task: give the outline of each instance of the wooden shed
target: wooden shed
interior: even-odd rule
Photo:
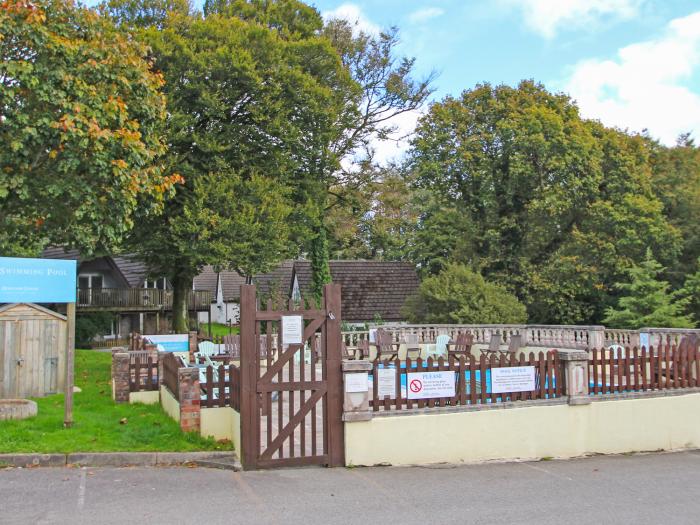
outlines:
[[[67,317],[35,304],[29,303],[15,303],[0,306],[0,398],[15,398],[38,397],[59,392],[64,388],[65,373]]]

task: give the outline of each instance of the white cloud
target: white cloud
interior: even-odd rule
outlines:
[[[605,124],[628,128],[632,131],[640,131],[647,128],[650,134],[667,144],[673,144],[680,133],[692,131],[696,137],[700,137],[700,94],[688,88],[683,82],[700,72],[700,11],[688,16],[672,20],[659,38],[629,45],[619,50],[615,59],[609,60],[590,59],[578,63],[564,85],[564,89],[576,99],[584,116],[598,119]]]
[[[633,18],[637,15],[642,3],[646,0],[500,0],[507,5],[522,9],[525,23],[534,31],[546,38],[553,38],[562,26],[579,28],[593,26],[599,19],[607,17],[625,19]]]
[[[342,19],[346,20],[363,32],[375,35],[379,35],[381,32],[381,28],[369,20],[362,12],[360,7],[351,3],[346,3],[339,6],[335,9],[331,11],[326,11],[322,13],[323,20],[338,19]]]
[[[375,155],[374,160],[380,164],[387,165],[390,161],[399,159],[408,151],[410,144],[410,140],[416,128],[419,118],[423,115],[424,111],[420,110],[413,110],[396,116],[386,122],[387,125],[393,126],[397,129],[389,138],[389,140],[381,140],[374,138],[371,144],[375,151]]]
[[[430,7],[417,10],[411,13],[408,18],[411,23],[416,24],[422,23],[434,18],[438,17],[444,14],[444,10],[440,8],[436,7]]]

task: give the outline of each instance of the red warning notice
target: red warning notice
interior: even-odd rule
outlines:
[[[432,398],[451,397],[455,396],[455,381],[456,375],[454,371],[441,371],[437,372],[427,372],[407,373],[407,379],[409,387],[407,394],[408,399],[419,399]]]

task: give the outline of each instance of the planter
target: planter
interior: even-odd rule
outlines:
[[[23,419],[35,416],[37,415],[37,404],[33,401],[25,399],[0,399],[0,421],[14,419]]]

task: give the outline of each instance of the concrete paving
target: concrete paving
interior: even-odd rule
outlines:
[[[0,470],[0,524],[49,523],[147,523],[258,524],[431,524],[435,523],[544,524],[672,523],[677,524],[700,524],[700,450],[679,453],[586,458],[578,460],[434,467],[329,469],[315,468],[252,472],[235,472],[196,468],[41,468]]]

